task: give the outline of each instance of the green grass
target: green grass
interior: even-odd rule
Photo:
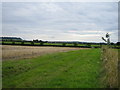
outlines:
[[[4,43],[8,44],[12,44],[12,42],[10,41],[4,41]]]
[[[44,43],[44,45],[62,45],[62,43]]]
[[[21,44],[21,42],[15,42],[15,44]]]
[[[63,43],[42,43],[45,45],[63,45]],[[74,44],[72,43],[66,43],[65,47],[66,46],[74,46]],[[4,43],[8,44],[12,44],[12,42],[10,41],[4,41]],[[77,44],[77,46],[87,46],[87,44]],[[24,42],[24,44],[31,44],[31,42]],[[34,45],[40,45],[40,43],[38,43],[34,42]],[[21,44],[21,42],[15,42],[15,44]],[[100,45],[96,45],[92,44],[91,46],[98,46]]]
[[[50,54],[42,56],[36,58],[21,60],[15,60],[3,61],[3,88],[28,88],[26,87],[31,88],[97,88],[101,87],[100,80],[99,81],[101,65],[100,56],[100,49],[89,49],[87,50],[81,50],[65,52],[60,53]]]
[[[95,46],[95,47],[99,47],[100,45],[92,45],[94,44],[90,45],[94,47]]]
[[[31,42],[24,42],[24,44],[31,44]]]

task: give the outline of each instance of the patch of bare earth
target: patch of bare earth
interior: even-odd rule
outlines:
[[[75,50],[83,49],[83,48],[77,48],[63,47],[41,47],[27,46],[16,46],[6,45],[2,45],[2,60],[21,59],[31,58],[47,54],[58,52],[65,52]],[[87,48],[84,48],[84,50],[85,49]]]

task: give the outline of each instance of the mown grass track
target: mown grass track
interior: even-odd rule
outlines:
[[[100,49],[87,49],[85,50],[78,50],[74,51],[64,52],[59,53],[51,54],[46,55],[35,58],[22,60],[15,60],[3,61],[3,88],[45,88],[97,88],[101,87],[100,80],[99,81],[101,65],[100,56]]]

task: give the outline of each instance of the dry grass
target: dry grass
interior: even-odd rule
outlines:
[[[103,83],[104,83],[108,86],[107,87],[113,88],[118,87],[118,50],[112,49],[106,46],[103,46],[102,49],[102,53],[103,67],[104,72]]]
[[[74,50],[78,50],[83,48],[76,48],[62,47],[40,47],[26,46],[17,46],[3,45],[2,48],[2,60],[18,59],[22,59],[35,57],[40,56],[46,54],[48,54],[58,52],[64,52]]]

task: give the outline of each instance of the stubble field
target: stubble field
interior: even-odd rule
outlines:
[[[26,46],[17,46],[7,45],[3,45],[2,48],[2,60],[6,60],[17,59],[15,60],[20,59],[24,59],[31,58],[47,54],[50,54],[58,52],[65,52],[75,50],[84,49],[82,48],[76,48],[62,47],[40,47]]]

